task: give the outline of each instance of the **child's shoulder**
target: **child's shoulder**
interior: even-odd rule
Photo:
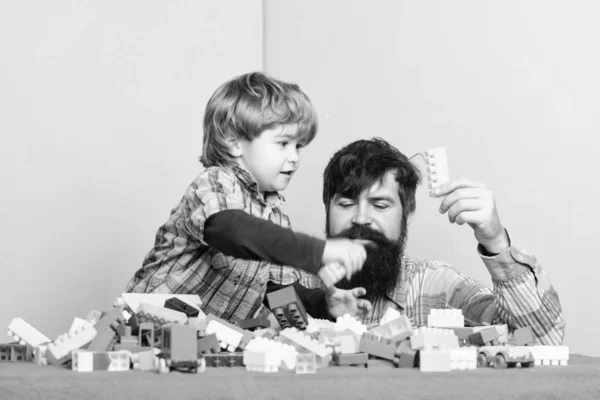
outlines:
[[[198,174],[190,186],[193,190],[200,191],[212,191],[214,190],[232,192],[243,191],[243,185],[241,185],[239,179],[236,174],[232,169],[220,166],[212,166],[210,167],[202,167],[202,170]]]

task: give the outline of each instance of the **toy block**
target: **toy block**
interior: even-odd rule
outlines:
[[[479,332],[474,333],[469,336],[469,341],[472,345],[479,346],[485,346],[492,342],[493,340],[497,340],[500,336],[498,331],[494,327],[490,327],[490,328],[478,331]]]
[[[426,346],[419,351],[419,355],[420,369],[423,372],[446,372],[451,370],[450,353],[448,349],[442,348],[433,348]]]
[[[254,330],[260,328],[269,328],[271,325],[270,321],[266,318],[262,317],[264,318],[256,318],[244,320],[242,321],[238,321],[237,324],[241,329],[250,330]]]
[[[98,321],[99,321],[102,315],[101,311],[97,310],[90,310],[87,315],[86,317],[86,321],[93,325]]]
[[[332,350],[315,340],[306,335],[305,335],[295,328],[286,328],[279,333],[279,341],[293,345],[300,352],[310,352],[315,353],[318,357],[325,358],[331,355]]]
[[[476,347],[462,347],[457,349],[450,349],[450,366],[451,370],[469,370],[477,368],[477,355],[478,355]]]
[[[188,319],[188,325],[193,327],[197,330],[198,334],[198,338],[206,335],[207,320],[207,317],[192,317]]]
[[[497,339],[495,339],[498,343],[503,344],[507,343],[509,334],[508,327],[506,324],[501,324],[499,325],[488,325],[472,327],[473,331],[473,333],[480,332],[480,331],[488,329],[493,328],[497,330],[499,335]]]
[[[139,325],[138,334],[138,341],[141,346],[145,346],[152,347],[155,345],[154,324],[150,322],[143,322]]]
[[[122,313],[123,309],[122,307],[115,307],[108,312],[103,315],[93,326],[98,332],[102,331],[106,329],[111,329],[116,331],[118,325],[125,322],[124,318]]]
[[[293,286],[289,286],[267,294],[267,301],[270,309],[275,316],[282,329],[293,327],[302,330],[306,329],[308,324],[307,315],[303,305],[298,296]]]
[[[168,298],[164,303],[164,308],[170,309],[184,313],[188,318],[193,317],[198,317],[200,313],[200,309],[196,308],[182,300],[176,297]]]
[[[336,331],[332,330],[322,330],[318,332],[317,340],[324,345],[334,347],[340,346],[340,336],[341,332]]]
[[[391,307],[388,307],[383,315],[380,320],[379,325],[383,325],[391,321],[401,317],[402,315],[400,312]],[[409,326],[412,326],[409,319],[408,322]]]
[[[132,314],[130,318],[127,320],[126,325],[130,327],[131,327],[132,336],[133,335],[138,335],[139,331],[139,326],[141,322],[135,314]]]
[[[307,353],[298,353],[296,357],[296,366],[295,370],[296,374],[301,374],[316,373],[318,366],[318,362],[316,358],[316,354],[311,352]]]
[[[412,325],[410,321],[407,316],[402,315],[397,318],[371,329],[369,332],[382,337],[389,339],[393,342],[399,342],[411,336],[413,333]]]
[[[517,329],[513,333],[513,337],[517,346],[522,346],[532,344],[536,341],[533,336],[532,328],[529,326]]]
[[[395,345],[392,345],[389,339],[379,338],[372,334],[366,333],[362,335],[359,344],[359,351],[371,355],[381,358],[387,359],[393,361],[395,357],[396,347]]]
[[[536,345],[534,346],[526,346],[530,351],[534,360],[534,364],[539,366],[542,365],[561,366],[568,365],[569,355],[569,346],[550,346]]]
[[[246,367],[247,371],[263,372],[267,373],[278,372],[279,368],[281,364],[281,359],[277,353],[266,351],[249,351],[247,348],[243,353],[243,363]]]
[[[197,335],[196,331],[193,327],[182,325],[173,325],[169,326],[163,326],[161,329],[161,343],[162,353],[174,363],[197,361],[198,355]]]
[[[419,350],[426,346],[436,347],[442,345],[449,349],[459,347],[458,338],[454,333],[454,331],[450,329],[427,327],[422,327],[414,330],[412,335],[410,338],[411,348],[414,350]]]
[[[418,351],[411,348],[409,343],[405,345],[399,345],[395,352],[396,358],[394,361],[394,363],[397,368],[413,368],[418,366]]]
[[[212,334],[208,335],[198,339],[197,338],[198,356],[199,358],[203,354],[208,353],[212,353],[216,354],[220,352],[220,346],[216,334]]]
[[[427,326],[434,327],[445,328],[464,327],[464,317],[461,309],[431,309],[429,314],[427,318]]]
[[[294,346],[284,343],[269,339],[259,337],[251,340],[246,347],[246,350],[259,353],[261,352],[274,353],[279,357],[281,366],[288,370],[295,370],[297,352]]]
[[[319,278],[321,279],[326,288],[330,288],[334,286],[338,282],[344,278],[346,274],[346,269],[342,264],[338,263],[330,263],[321,268],[318,273]]]
[[[27,345],[34,347],[45,343],[49,343],[51,340],[21,318],[17,317],[11,321],[8,327],[7,335],[13,338],[17,342],[23,345]]]
[[[344,316],[338,317],[334,326],[334,330],[339,331],[343,331],[347,330],[352,332],[357,335],[361,335],[367,331],[367,329],[365,325],[357,319],[353,317],[349,314],[345,314]]]
[[[98,332],[94,338],[89,344],[86,349],[92,352],[103,352],[112,351],[117,341],[118,337],[115,331],[109,328],[98,331]]]
[[[434,190],[449,181],[449,177],[447,157],[447,153],[445,147],[439,147],[431,149],[425,151],[425,156],[427,175],[429,183],[430,197],[434,197]]]
[[[243,367],[243,353],[221,353],[219,354],[205,354],[203,357],[205,360],[207,367],[215,367],[213,368],[226,367],[230,368],[233,367]]]
[[[12,351],[12,345],[10,344],[0,344],[0,361],[11,361]]]
[[[132,354],[136,354],[142,352],[149,351],[149,347],[148,346],[144,346],[129,344],[124,344],[116,343],[114,346],[113,351],[126,351]]]
[[[72,352],[72,361],[71,370],[79,372],[108,371],[110,372],[119,371],[129,371],[131,363],[129,354],[125,352],[94,352],[82,350]]]
[[[344,355],[351,354],[359,353],[360,341],[360,337],[353,334],[341,334],[339,337],[339,349],[340,347],[339,353]]]
[[[253,334],[254,338],[261,337],[269,339],[271,339],[275,338],[278,334],[278,333],[275,329],[271,328],[266,328],[264,329],[259,329],[254,331]]]
[[[333,354],[333,360],[336,365],[341,366],[363,366],[366,368],[368,368],[369,357],[367,353],[356,353],[352,354]]]
[[[207,318],[207,323],[206,334],[209,335],[215,333],[221,348],[225,349],[230,352],[234,352],[241,345],[245,332],[226,321],[211,314]]]
[[[185,324],[187,321],[187,317],[184,313],[177,311],[158,306],[150,305],[151,304],[141,303],[138,308],[136,314],[140,322],[154,322],[155,327],[159,328],[163,325],[169,323]]]
[[[37,345],[33,350],[33,362],[38,365],[46,365],[48,364],[47,355],[46,357],[47,348],[47,344]]]
[[[143,351],[136,354],[131,355],[131,361],[133,365],[133,369],[143,371],[154,371],[157,369],[156,364],[156,354],[151,350],[149,351]]]
[[[70,360],[72,350],[76,350],[89,343],[94,339],[97,333],[96,329],[93,327],[84,327],[80,330],[60,336],[57,340],[48,344],[46,355],[47,355],[48,362],[54,365],[60,365]]]
[[[137,312],[139,306],[142,303],[159,307],[164,308],[165,301],[174,297],[179,299],[201,310],[202,302],[199,295],[173,294],[158,294],[136,293],[122,293],[121,297],[124,303],[133,313]]]

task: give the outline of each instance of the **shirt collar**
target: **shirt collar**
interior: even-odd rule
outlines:
[[[242,184],[253,196],[255,198],[264,205],[268,205],[272,207],[277,207],[285,202],[285,197],[278,192],[266,192],[264,198],[261,194],[258,188],[258,184],[255,178],[247,171],[239,166],[234,164],[231,168],[236,177],[239,179]]]

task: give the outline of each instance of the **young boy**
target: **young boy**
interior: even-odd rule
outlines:
[[[142,266],[127,284],[125,292],[165,293],[188,293],[200,295],[204,312],[229,320],[241,320],[267,315],[268,311],[262,304],[268,282],[280,285],[292,284],[304,276],[302,270],[316,274],[322,265],[337,262],[345,266],[347,278],[360,269],[366,257],[364,241],[345,239],[319,239],[291,231],[289,218],[279,209],[284,199],[278,192],[286,188],[299,166],[300,150],[314,139],[317,131],[317,117],[309,99],[297,85],[280,81],[257,72],[237,77],[221,85],[209,100],[205,112],[202,164],[206,167],[189,186],[179,204],[171,211],[170,218],[157,232],[153,249],[146,256]],[[274,265],[268,262],[294,266]],[[284,249],[277,243],[285,243]]]

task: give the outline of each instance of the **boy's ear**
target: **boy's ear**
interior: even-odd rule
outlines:
[[[238,140],[234,135],[231,135],[226,138],[226,144],[228,153],[233,157],[236,158],[240,157],[242,154],[242,149]]]

